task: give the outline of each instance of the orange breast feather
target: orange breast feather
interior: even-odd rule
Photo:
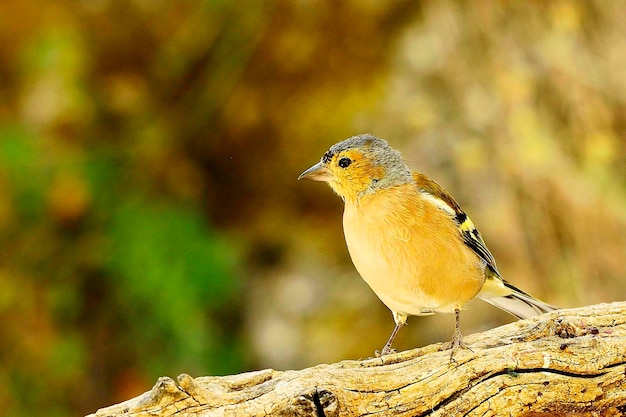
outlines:
[[[411,183],[362,196],[359,200],[347,200],[344,215],[344,231],[350,255],[359,273],[384,303],[393,311],[416,315],[424,314],[428,311],[451,312],[475,296],[480,290],[484,281],[483,270],[478,257],[463,242],[455,224],[447,213],[422,197],[420,191]]]

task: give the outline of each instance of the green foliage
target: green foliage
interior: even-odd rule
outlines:
[[[10,342],[0,349],[0,406],[12,416],[39,414],[65,416],[70,404],[79,404],[97,395],[112,395],[123,383],[127,369],[135,369],[139,376],[125,389],[135,392],[147,389],[156,377],[184,372],[195,374],[236,372],[244,368],[240,334],[240,296],[242,286],[237,273],[240,252],[231,241],[211,227],[196,204],[159,194],[140,199],[135,197],[142,182],[133,180],[126,153],[107,146],[84,152],[39,139],[26,125],[0,125],[0,186],[5,189],[0,204],[0,224],[4,232],[0,237],[4,258],[11,261],[0,267],[0,332]],[[111,382],[103,388],[94,375]]]
[[[44,190],[49,178],[46,174],[45,166],[41,164],[43,158],[37,146],[37,137],[28,131],[27,127],[20,125],[7,125],[0,128],[0,165],[5,173],[13,191],[13,201],[16,206],[16,212],[23,216],[21,220],[28,224],[43,216],[45,207],[44,200],[45,196]]]
[[[233,371],[224,365],[217,354],[219,344],[229,343],[220,332],[220,326],[211,315],[235,301],[240,285],[233,273],[236,252],[222,239],[218,239],[196,212],[172,205],[146,202],[131,202],[122,204],[113,210],[110,237],[110,267],[117,295],[124,307],[124,313],[131,328],[130,339],[131,350],[138,349],[137,358],[145,361],[146,371],[155,376],[172,372],[172,364],[179,363],[177,369],[202,372],[220,372]]]

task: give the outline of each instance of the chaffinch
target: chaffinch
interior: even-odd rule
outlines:
[[[455,314],[455,328],[451,343],[451,359],[458,348],[464,345],[459,323],[461,308],[470,300],[477,297],[519,318],[526,318],[558,309],[535,298],[510,284],[501,277],[493,257],[473,223],[452,196],[441,186],[421,173],[413,171],[404,163],[399,152],[390,147],[386,141],[368,134],[355,136],[331,146],[318,163],[303,172],[298,179],[309,179],[326,182],[345,202],[343,218],[344,235],[351,258],[360,275],[392,313],[396,325],[381,353],[385,355],[393,352],[391,346],[398,331],[406,322],[409,315],[421,316],[442,312]]]

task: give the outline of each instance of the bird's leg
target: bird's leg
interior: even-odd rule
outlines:
[[[380,353],[380,356],[382,356],[396,352],[391,347],[393,342],[399,330],[402,326],[406,324],[407,318],[407,314],[403,313],[400,313],[392,311],[393,318],[396,325],[389,338],[387,342]],[[378,350],[375,356],[379,356]]]
[[[455,314],[455,331],[454,331],[451,343],[451,348],[450,361],[453,362],[454,360],[454,355],[460,347],[468,349],[470,348],[463,342],[462,338],[463,338],[462,334],[460,330],[460,310],[461,309],[457,308],[454,310]]]
[[[380,353],[380,356],[382,356],[390,354],[395,352],[395,350],[391,348],[393,342],[399,330],[402,326],[404,324],[396,324],[394,329],[391,334],[387,342]]]

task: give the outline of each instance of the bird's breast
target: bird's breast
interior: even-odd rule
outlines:
[[[431,311],[452,311],[476,295],[481,288],[484,278],[479,260],[462,242],[458,230],[453,222],[444,211],[420,199],[418,192],[393,188],[362,197],[359,201],[346,201],[343,220],[346,242],[352,260],[359,273],[383,302],[393,311],[416,315],[425,314]]]

